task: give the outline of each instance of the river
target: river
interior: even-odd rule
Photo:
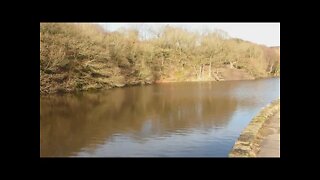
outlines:
[[[189,82],[156,84],[147,86],[138,86],[112,89],[99,92],[89,92],[73,94],[55,95],[40,97],[40,157],[76,157],[80,156],[87,157],[227,157],[237,138],[253,117],[265,106],[273,100],[280,97],[280,78],[268,78],[270,79],[216,82]]]

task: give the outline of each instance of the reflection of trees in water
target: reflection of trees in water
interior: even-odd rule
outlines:
[[[72,96],[71,95],[42,98],[41,103],[40,115],[41,119],[41,156],[63,156],[68,155],[90,145],[98,144],[98,140],[103,141],[108,138],[112,141],[111,135],[115,133],[132,133],[133,137],[139,140],[152,135],[162,135],[167,132],[173,132],[179,129],[201,128],[206,129],[216,126],[221,127],[225,126],[228,122],[237,105],[236,99],[226,95],[230,88],[215,88],[211,83],[203,84],[173,84],[157,85],[142,87],[134,87],[110,90],[103,93],[89,93],[84,95]]]

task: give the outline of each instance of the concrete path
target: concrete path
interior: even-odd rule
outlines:
[[[261,134],[263,138],[263,139],[260,146],[261,147],[259,152],[257,153],[257,157],[280,157],[280,112],[278,112],[268,120],[266,121],[261,130]]]

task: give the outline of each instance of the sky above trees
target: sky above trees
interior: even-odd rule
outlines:
[[[237,38],[268,46],[280,46],[280,23],[97,23],[100,25],[106,30],[110,31],[114,31],[119,30],[122,28],[126,29],[127,28],[134,28],[139,30],[141,36],[148,37],[150,29],[158,29],[167,25],[178,27],[191,31],[202,33],[210,31],[218,30],[222,30],[226,32],[230,37]]]

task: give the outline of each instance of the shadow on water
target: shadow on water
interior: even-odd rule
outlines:
[[[187,134],[191,130],[198,130],[204,132],[216,129],[227,127],[233,114],[236,110],[238,106],[249,104],[256,99],[252,98],[239,99],[237,92],[242,96],[248,95],[249,92],[235,91],[242,84],[238,82],[229,82],[219,83],[208,82],[204,83],[172,83],[138,87],[131,87],[108,90],[104,92],[92,93],[86,93],[74,95],[66,95],[41,97],[40,102],[40,156],[72,156],[76,155],[84,149],[91,149],[92,151],[99,146],[112,142],[116,143],[115,138],[123,135],[131,137],[126,141],[134,141],[142,144],[150,139],[175,135],[182,135]]]

